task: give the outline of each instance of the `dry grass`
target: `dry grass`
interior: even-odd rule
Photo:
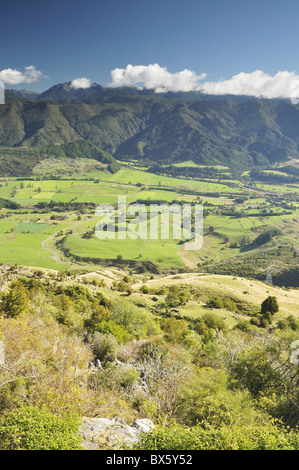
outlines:
[[[284,318],[291,314],[299,318],[299,289],[285,289],[267,284],[263,282],[255,280],[249,280],[244,278],[220,275],[188,273],[177,276],[167,276],[157,279],[147,281],[146,285],[150,288],[157,288],[163,285],[167,286],[183,284],[204,294],[208,292],[211,297],[212,295],[227,296],[248,303],[258,306],[269,296],[276,296],[280,309],[277,318]]]

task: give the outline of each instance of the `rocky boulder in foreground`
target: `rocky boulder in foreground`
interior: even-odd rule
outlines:
[[[83,423],[80,428],[83,439],[83,445],[85,450],[120,449],[130,446],[137,442],[143,433],[149,432],[155,427],[152,421],[148,419],[139,419],[135,420],[132,426],[127,425],[123,420],[117,417],[111,419],[103,418],[94,418],[82,417]]]

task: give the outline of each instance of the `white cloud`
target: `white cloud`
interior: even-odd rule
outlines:
[[[36,69],[35,66],[31,65],[24,68],[24,71],[22,72],[18,70],[9,68],[7,69],[0,70],[0,79],[6,84],[17,85],[23,83],[32,83],[37,81],[44,76],[43,75],[42,72]]]
[[[272,76],[260,70],[249,73],[240,73],[227,80],[223,80],[216,82],[207,82],[202,84],[200,88],[201,92],[208,94],[222,95],[222,94],[245,95],[269,98],[289,98],[299,96],[299,75],[293,72],[283,71],[279,71],[276,75]]]
[[[206,77],[206,73],[198,76],[195,72],[187,69],[176,73],[171,73],[165,68],[156,63],[147,66],[141,65],[137,66],[129,65],[124,69],[117,68],[111,71],[112,83],[111,81],[110,86],[143,86],[149,89],[153,89],[157,92],[178,91],[190,91],[195,90],[198,86],[198,81]]]
[[[129,64],[126,68],[117,68],[111,71],[112,82],[108,85],[113,87],[122,86],[136,86],[154,90],[156,92],[198,91],[205,94],[224,95],[222,94],[243,95],[270,98],[293,98],[294,102],[299,96],[299,76],[294,72],[280,71],[273,76],[260,70],[249,73],[240,73],[227,80],[221,80],[213,82],[203,81],[207,76],[205,73],[198,75],[193,71],[186,69],[180,72],[175,73],[171,73],[165,68],[156,63],[147,66],[141,65],[134,66]]]
[[[83,77],[81,78],[79,78],[72,80],[70,87],[76,89],[87,89],[91,87],[92,85],[90,79]]]

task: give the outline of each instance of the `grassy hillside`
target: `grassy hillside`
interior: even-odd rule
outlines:
[[[222,450],[298,449],[298,366],[294,360],[298,353],[293,347],[299,333],[298,305],[299,291],[278,289],[259,282],[223,276],[189,275],[158,277],[149,280],[121,269],[105,269],[87,274],[65,275],[57,271],[28,268],[20,266],[0,266],[0,346],[2,366],[0,370],[0,450],[69,450],[82,448],[82,435],[78,431],[83,419],[119,417],[130,425],[136,418],[151,419],[156,429],[133,444],[135,449]],[[109,441],[108,437],[94,433],[90,438],[95,449],[116,450],[123,447],[120,441]],[[263,313],[265,300],[270,309],[270,302],[275,308]]]
[[[289,315],[293,315],[299,318],[299,290],[291,289],[284,289],[251,279],[230,276],[189,273],[162,277],[158,279],[148,280],[144,283],[151,291],[157,291],[163,286],[179,286],[190,290],[193,295],[198,295],[198,300],[193,302],[179,308],[181,317],[195,316],[206,313],[204,306],[206,301],[211,297],[229,298],[248,305],[248,309],[253,311],[258,308],[266,297],[271,296],[275,296],[280,306],[279,312],[276,316],[276,321]],[[235,325],[242,319],[244,320],[246,316],[241,316],[224,309],[218,309],[213,311],[226,318],[231,327]],[[151,296],[143,294],[143,298],[150,300]],[[155,304],[153,301],[151,305]]]

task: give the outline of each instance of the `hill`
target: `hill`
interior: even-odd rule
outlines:
[[[122,439],[128,437],[126,449],[133,444],[133,449],[237,450],[298,449],[298,346],[299,322],[292,310],[298,302],[298,291],[278,289],[259,282],[223,276],[197,275],[170,276],[146,280],[136,274],[117,269],[104,270],[87,275],[68,276],[58,272],[17,266],[1,265],[0,270],[2,289],[0,297],[0,383],[2,399],[0,403],[0,450],[69,450],[82,449],[82,436],[85,449],[116,450],[124,448]],[[136,426],[140,418],[140,425],[148,424],[147,435],[140,438],[125,423]],[[267,306],[275,306],[269,311],[262,311],[266,301]]]
[[[292,315],[299,317],[298,305],[299,301],[299,289],[287,289],[274,286],[268,284],[260,281],[238,277],[200,273],[189,273],[187,274],[173,275],[146,281],[145,285],[151,290],[157,290],[163,286],[171,287],[172,286],[185,286],[186,290],[190,289],[194,293],[199,292],[199,301],[195,302],[193,306],[189,303],[185,306],[180,307],[180,313],[183,317],[189,315],[193,316],[196,310],[204,314],[203,306],[206,300],[213,297],[229,298],[248,306],[243,308],[244,314],[250,305],[254,308],[258,308],[267,296],[275,296],[280,306],[280,310],[276,317],[276,320],[282,319]],[[241,319],[245,320],[245,316],[241,318],[233,312],[220,308],[216,311],[232,325],[237,324]]]
[[[93,94],[97,94],[101,92],[104,88],[100,85],[94,83],[92,86],[86,89],[82,88],[73,88],[71,82],[67,82],[55,85],[38,96],[38,100],[55,101],[74,101],[86,98],[93,95]]]
[[[66,144],[56,145],[45,145],[37,147],[21,147],[17,148],[5,147],[0,147],[0,167],[2,176],[31,176],[34,168],[42,161],[52,157],[62,159],[79,159],[81,158],[94,160],[110,166],[109,169],[114,168],[114,172],[120,167],[113,156],[95,145],[82,139],[78,139]],[[112,163],[114,167],[110,167]]]
[[[21,99],[37,99],[40,94],[40,93],[24,89],[21,90],[9,89],[8,92],[11,93],[17,97]]]
[[[95,84],[89,90],[72,89],[69,83],[58,85],[39,95],[37,99],[19,99],[17,95],[9,92],[6,104],[0,107],[0,146],[14,148],[25,147],[30,149],[84,140],[123,160],[145,160],[162,164],[168,164],[191,160],[199,164],[225,165],[239,170],[286,161],[287,158],[298,159],[299,136],[297,131],[299,122],[299,107],[287,101],[279,100],[239,99],[203,99],[201,95],[186,96],[186,100],[170,95],[160,96],[147,91],[130,88],[107,89]]]

